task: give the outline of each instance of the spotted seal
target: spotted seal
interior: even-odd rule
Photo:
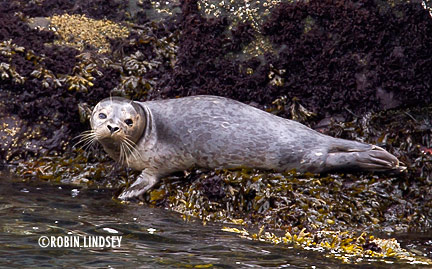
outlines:
[[[90,121],[92,130],[84,136],[87,142],[97,140],[111,158],[136,170],[142,171],[136,181],[119,195],[119,199],[127,199],[140,196],[153,187],[161,178],[174,172],[196,167],[212,169],[217,168],[225,168],[248,167],[268,170],[283,171],[294,169],[316,173],[340,170],[388,171],[402,169],[397,158],[378,146],[331,137],[313,130],[295,121],[285,119],[237,101],[217,96],[193,96],[183,98],[142,102],[133,101],[117,97],[107,98],[98,103],[93,110]]]

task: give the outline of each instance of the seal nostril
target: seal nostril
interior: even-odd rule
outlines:
[[[118,128],[120,127],[113,127],[109,125],[107,125],[107,127],[111,133],[112,134],[120,129]]]

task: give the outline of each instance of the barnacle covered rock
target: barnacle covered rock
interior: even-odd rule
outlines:
[[[50,18],[50,28],[60,37],[54,44],[70,46],[82,50],[87,46],[92,46],[100,53],[105,53],[110,52],[110,46],[108,38],[113,39],[117,38],[122,39],[127,38],[129,34],[129,30],[125,27],[108,20],[96,20],[88,18],[84,15],[72,15],[64,14],[62,15],[55,15]]]

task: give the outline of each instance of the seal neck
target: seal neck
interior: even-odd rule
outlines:
[[[145,144],[145,148],[150,148],[154,146],[157,142],[157,134],[155,126],[154,117],[151,111],[148,106],[143,103],[137,103],[141,108],[144,115],[145,121],[145,126],[141,138],[137,141],[136,145]]]

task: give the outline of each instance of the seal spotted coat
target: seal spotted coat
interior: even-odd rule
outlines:
[[[378,171],[401,170],[398,159],[380,147],[363,143],[330,137],[313,130],[297,122],[282,118],[231,99],[214,96],[193,96],[183,98],[143,102],[137,102],[118,97],[106,98],[96,105],[92,113],[90,122],[92,129],[85,137],[89,141],[97,140],[112,158],[136,170],[142,171],[136,181],[127,189],[120,194],[119,199],[128,199],[142,195],[153,187],[161,178],[174,172],[196,167],[209,168],[207,169],[246,167],[280,171],[295,169],[301,172],[319,173],[337,170],[355,170]]]

